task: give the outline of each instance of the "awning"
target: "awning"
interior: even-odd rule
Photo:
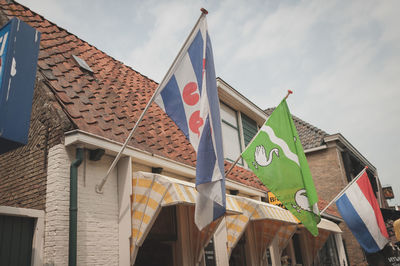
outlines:
[[[313,259],[314,259],[318,252],[323,246],[331,233],[342,233],[342,232],[338,225],[335,223],[326,219],[322,218],[319,224],[317,225],[319,233],[317,237],[312,236],[311,233],[302,226],[302,229],[306,235],[307,246],[308,246],[311,252],[311,255]]]
[[[317,225],[318,229],[320,229],[333,232],[338,233],[342,233],[342,231],[339,226],[335,223],[326,219],[322,218],[319,224]],[[318,230],[320,231],[322,230]]]
[[[278,237],[278,248],[281,255],[284,249],[285,249],[293,235],[296,231],[297,229],[297,225],[289,224],[282,226],[278,232],[276,237]]]
[[[228,241],[228,255],[230,256],[233,249],[244,232],[250,221],[255,221],[254,229],[260,233],[257,236],[258,240],[261,241],[258,245],[258,249],[264,249],[263,245],[269,245],[281,226],[285,225],[286,223],[297,224],[297,221],[289,211],[270,204],[238,196],[236,198],[244,212],[242,214],[226,217]],[[268,223],[264,222],[268,219]],[[260,221],[260,223],[256,222]]]
[[[268,220],[268,222],[265,220],[254,220],[249,223],[249,228],[248,233],[252,233],[253,237],[255,253],[258,259],[259,265],[265,265],[266,253],[267,249],[271,244],[274,239],[282,227],[285,227],[282,222],[273,220]]]
[[[133,176],[132,185],[133,186],[131,200],[132,229],[131,242],[131,260],[135,260],[138,249],[143,243],[162,207],[180,204],[194,206],[196,200],[197,192],[193,183],[187,182],[157,174],[142,172],[135,172]],[[192,243],[195,254],[201,252],[212,236],[217,226],[219,221],[211,224],[199,232],[195,226],[191,230],[193,237],[198,240]],[[242,213],[240,205],[233,196],[227,195],[226,199],[227,209],[227,214],[237,214]]]

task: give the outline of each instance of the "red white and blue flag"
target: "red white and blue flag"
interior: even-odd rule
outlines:
[[[388,235],[379,205],[376,199],[366,172],[364,171],[360,178],[350,186],[340,198],[335,202],[342,217],[363,249],[369,253],[374,253],[383,249],[388,242]]]
[[[205,14],[202,14],[189,37],[174,62],[166,76],[159,86],[160,92],[155,101],[173,120],[191,143],[197,153],[196,174],[196,188],[199,193],[196,200],[195,223],[200,230],[210,223],[224,214],[226,209],[225,193],[224,161],[222,144],[221,123],[219,108],[219,102],[211,43],[208,33]]]

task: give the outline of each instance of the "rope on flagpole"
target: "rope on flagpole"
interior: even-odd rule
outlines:
[[[100,182],[100,183],[96,185],[95,190],[97,193],[102,194],[103,192],[103,187],[109,176],[111,172],[115,167],[127,145],[134,133],[139,124],[142,120],[145,114],[153,102],[160,92],[160,88],[164,86],[164,84],[169,78],[173,69],[177,63],[178,60],[182,57],[181,55],[182,51],[186,48],[194,32],[198,26],[200,22],[209,12],[203,8],[201,10],[202,13],[196,23],[177,55],[174,60],[172,64],[165,75],[162,80],[158,85],[154,93],[141,114],[138,120],[135,124],[116,157],[108,170],[106,174]]]
[[[364,172],[368,169],[368,166],[365,166],[363,170],[350,182],[345,186],[331,202],[320,212],[320,215],[328,209],[328,207],[334,203],[332,202],[336,202],[336,200],[344,194],[344,193],[348,188],[349,187],[361,177]]]
[[[225,173],[225,177],[226,176],[231,172],[234,167],[238,162],[242,156],[241,153],[236,160],[231,166]],[[289,96],[289,95],[293,93],[293,91],[292,90],[288,90],[287,94],[284,98],[283,100],[286,100]],[[252,139],[246,147],[245,150],[247,149],[247,148],[253,141],[260,131],[260,129],[257,133]],[[266,120],[263,125],[265,124],[267,120]]]

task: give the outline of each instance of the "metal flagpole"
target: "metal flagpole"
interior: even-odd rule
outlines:
[[[341,197],[348,188],[350,186],[359,179],[366,170],[367,168],[368,170],[368,166],[365,166],[363,170],[349,183],[347,184],[345,188],[343,188],[335,198],[320,212],[320,215],[328,209],[328,207],[340,197]]]
[[[234,167],[238,162],[242,156],[241,157],[241,153],[236,160],[231,166],[225,173],[225,177],[226,176],[231,172]],[[257,133],[252,139],[246,147],[245,150],[247,149],[247,148],[253,141],[260,131],[260,129]],[[289,95],[293,93],[291,90],[288,90],[288,92],[286,96],[285,96],[283,100],[286,100],[287,99]],[[265,121],[263,125],[267,122]]]
[[[103,187],[109,176],[109,175],[116,165],[127,145],[129,141],[132,137],[136,129],[146,113],[150,106],[154,101],[156,96],[160,93],[160,88],[164,87],[164,83],[171,77],[173,71],[176,66],[178,61],[182,58],[182,51],[187,47],[190,42],[190,40],[194,38],[193,34],[198,27],[200,22],[209,12],[203,8],[200,9],[202,13],[196,23],[180,50],[166,74],[160,83],[140,116],[138,120],[132,129],[129,135],[125,141],[119,152],[108,170],[106,174],[100,182],[100,183],[96,185],[95,189],[97,193],[103,193]]]

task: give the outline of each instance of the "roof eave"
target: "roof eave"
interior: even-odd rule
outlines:
[[[325,143],[331,142],[338,141],[341,143],[359,159],[364,164],[372,171],[375,173],[377,173],[377,169],[357,150],[348,140],[344,138],[344,136],[339,133],[334,134],[330,135],[329,135],[323,138]]]
[[[258,125],[262,125],[265,121],[267,117],[263,110],[253,103],[223,80],[218,77],[217,80],[217,84],[219,95],[220,100],[230,105],[236,109],[242,112],[256,121]]]
[[[135,161],[152,167],[156,166],[164,168],[165,170],[185,177],[189,179],[194,179],[196,175],[196,168],[176,161],[171,159],[147,152],[131,146],[129,146],[124,150],[123,155],[132,157]],[[75,145],[85,147],[89,149],[94,149],[99,148],[104,149],[106,154],[114,156],[121,150],[122,143],[115,141],[90,133],[80,130],[73,130],[65,133],[65,146],[71,146]],[[265,197],[266,192],[260,189],[243,184],[233,180],[226,179],[226,189],[232,189],[240,191],[251,196],[256,196]]]

